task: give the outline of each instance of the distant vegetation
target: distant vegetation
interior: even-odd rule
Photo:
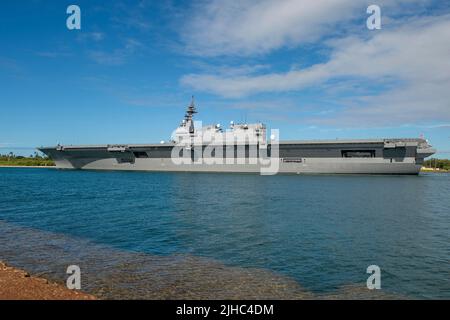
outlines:
[[[427,160],[424,162],[424,166],[430,168],[437,168],[441,170],[450,170],[450,160],[448,159],[436,159],[432,158],[432,159]]]
[[[41,155],[36,152],[28,157],[14,155],[11,151],[11,153],[4,155],[0,154],[0,166],[53,166],[55,165],[53,161],[45,155]]]

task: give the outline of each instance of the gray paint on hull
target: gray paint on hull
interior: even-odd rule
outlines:
[[[217,164],[213,165],[197,164],[174,165],[170,159],[136,159],[134,163],[118,163],[116,159],[110,158],[108,159],[93,159],[83,166],[73,164],[65,159],[55,160],[56,164],[58,168],[67,169],[104,170],[137,171],[160,171],[183,172],[226,172],[249,173],[260,173],[261,165],[241,164]],[[314,161],[311,159],[306,159],[305,163],[279,163],[279,173],[310,174],[404,174],[417,175],[422,167],[412,162],[403,162],[393,163],[378,161],[340,161],[340,159],[328,161]],[[354,160],[352,159],[343,159],[346,160]]]
[[[308,142],[288,141],[280,141],[280,159],[275,159],[279,166],[278,173],[345,174],[418,174],[424,158],[436,152],[422,139],[388,139],[383,140],[313,141]],[[112,170],[145,171],[205,172],[228,172],[261,173],[261,165],[251,164],[223,164],[205,165],[191,164],[177,165],[173,163],[169,153],[174,144],[125,145],[125,152],[112,152],[109,145],[87,146],[74,146],[38,148],[55,161],[58,168],[69,169]],[[341,151],[346,150],[364,150],[367,149],[375,150],[375,157],[365,158],[346,158],[342,156]],[[149,158],[142,158],[136,157],[136,152],[146,152]],[[258,159],[254,159],[257,164]]]

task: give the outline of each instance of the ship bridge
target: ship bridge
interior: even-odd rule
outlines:
[[[193,98],[189,106],[188,106],[185,117],[177,129],[173,133],[171,139],[173,143],[180,143],[195,144],[200,143],[204,144],[208,143],[231,144],[257,144],[264,145],[267,143],[266,139],[266,126],[262,123],[255,123],[251,124],[245,123],[240,123],[236,124],[231,120],[229,128],[224,131],[220,124],[216,124],[196,127],[193,118],[193,114],[197,113]]]

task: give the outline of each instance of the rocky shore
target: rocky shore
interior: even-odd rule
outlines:
[[[33,276],[22,270],[11,267],[0,261],[0,300],[95,300],[97,297],[77,291],[71,290],[59,284],[50,282],[45,279]]]

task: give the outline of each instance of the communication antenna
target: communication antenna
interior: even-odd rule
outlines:
[[[189,131],[192,135],[194,132],[194,127],[192,119],[194,114],[197,113],[195,106],[195,99],[193,95],[191,101],[191,102],[187,109],[185,116],[186,123],[190,124],[189,125]]]
[[[197,113],[195,106],[195,99],[193,95],[191,101],[191,102],[189,106],[188,105],[187,110],[185,116],[185,118],[188,122],[188,120],[192,120],[193,115],[196,113]]]

